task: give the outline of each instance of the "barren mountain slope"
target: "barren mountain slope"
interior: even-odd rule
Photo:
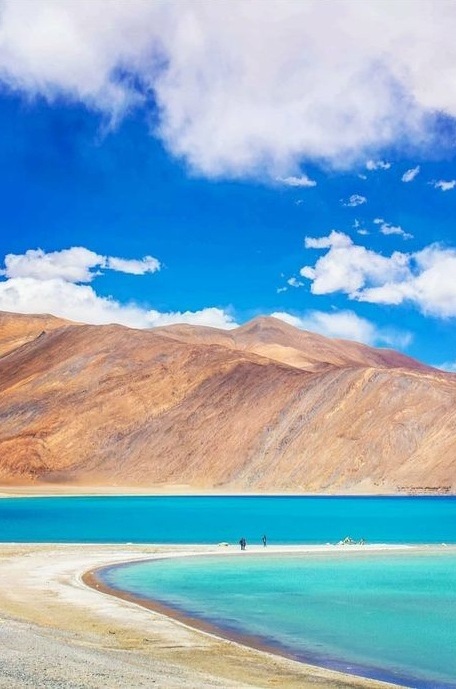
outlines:
[[[455,430],[456,376],[420,367],[408,358],[391,354],[393,362],[411,362],[409,367],[388,368],[382,352],[306,334],[304,341],[299,330],[291,345],[307,342],[307,357],[326,364],[320,371],[311,372],[281,363],[242,349],[244,337],[254,343],[252,329],[245,327],[225,335],[242,341],[231,348],[209,329],[209,342],[197,333],[180,340],[178,327],[143,332],[116,326],[89,326],[73,324],[37,332],[37,337],[0,358],[0,480],[17,482],[42,481],[152,486],[185,484],[194,489],[335,492],[393,492],[397,490],[456,490]],[[259,343],[270,340],[269,318],[252,328]],[[350,358],[358,350],[368,359],[365,365]],[[334,360],[326,363],[325,343]],[[309,344],[314,338],[319,348],[314,354]],[[339,347],[341,364],[334,362]]]
[[[300,330],[278,319],[271,317],[259,317],[240,327],[227,331],[202,326],[180,325],[165,326],[157,330],[183,342],[209,344],[218,344],[242,351],[249,351],[300,368],[312,371],[322,371],[334,366],[370,366],[391,368],[404,367],[423,371],[431,368],[394,350],[373,348],[352,341],[328,338],[315,333]]]
[[[65,325],[67,322],[49,315],[33,315],[13,314],[0,311],[0,356],[34,339],[44,331],[51,330]]]
[[[169,430],[165,422],[171,409],[181,409],[179,422],[183,427],[191,423],[192,392],[200,390],[199,404],[204,404],[209,416],[215,400],[211,395],[219,388],[233,410],[233,424],[249,426],[248,418],[236,420],[235,416],[241,416],[241,409],[236,407],[235,396],[243,393],[243,382],[247,382],[250,398],[243,417],[262,393],[287,400],[287,381],[299,385],[302,377],[299,372],[247,353],[229,352],[225,348],[192,346],[171,341],[152,331],[138,331],[116,326],[88,326],[72,325],[45,333],[0,359],[0,452],[3,475],[41,476],[69,470],[68,478],[87,472],[107,478],[118,475],[125,481],[140,482],[149,474],[155,482],[163,480],[162,471],[168,471],[172,459],[163,452],[148,466],[150,456],[144,466],[138,465],[137,456],[147,454],[147,448],[142,447],[154,422],[157,418],[161,441],[166,446],[168,433],[178,446],[183,431],[177,425]]]

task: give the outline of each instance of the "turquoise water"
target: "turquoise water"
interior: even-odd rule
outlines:
[[[242,535],[251,543],[258,543],[265,532],[270,542],[283,544],[336,542],[348,536],[358,540],[362,538],[371,543],[456,543],[456,497],[278,497],[274,496],[252,497],[205,497],[89,497],[0,499],[0,542],[27,542],[198,543],[237,542]]]
[[[308,662],[422,689],[456,687],[456,555],[452,552],[437,554],[362,553],[319,555],[251,555],[244,553],[219,557],[180,558],[152,561],[107,568],[99,575],[108,585],[156,600],[214,624],[220,629],[258,638],[271,647]]]

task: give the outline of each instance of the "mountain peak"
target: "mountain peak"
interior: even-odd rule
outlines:
[[[190,326],[149,331],[110,326],[62,325],[59,321],[19,316],[8,315],[0,332],[0,407],[0,481],[131,485],[156,486],[186,484],[194,489],[314,492],[447,492],[455,490],[454,453],[454,411],[456,404],[456,378],[427,368],[399,354],[302,331],[271,317],[262,317],[231,331]]]

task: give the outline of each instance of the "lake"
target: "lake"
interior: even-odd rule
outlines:
[[[456,686],[456,555],[453,548],[447,554],[443,548],[438,552],[358,552],[293,555],[262,555],[242,553],[235,555],[171,558],[106,568],[97,575],[107,585],[163,604],[188,616],[207,621],[223,634],[235,635],[300,660],[343,671],[384,680],[419,689],[442,689]]]
[[[108,585],[160,602],[181,614],[207,621],[223,634],[229,632],[301,660],[366,676],[381,678],[421,689],[456,688],[456,557],[453,549],[415,553],[385,551],[290,555],[248,554],[249,545],[260,545],[263,534],[267,535],[269,544],[311,544],[336,543],[347,537],[372,544],[456,544],[456,498],[451,496],[430,497],[165,496],[0,498],[0,542],[106,543],[237,543],[242,536],[247,539],[247,553],[226,554],[221,557],[180,558],[107,568],[102,575]]]
[[[260,544],[262,535],[266,534],[271,544],[300,544],[335,543],[348,536],[356,540],[364,539],[369,543],[456,543],[456,497],[333,497],[257,496],[160,496],[95,497],[0,498],[0,542],[177,543],[237,543],[242,536],[250,543]]]

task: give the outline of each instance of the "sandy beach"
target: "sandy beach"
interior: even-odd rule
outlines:
[[[51,689],[98,689],[104,687],[147,687],[180,688],[221,687],[229,689],[280,687],[285,689],[315,687],[384,687],[393,685],[342,674],[303,664],[205,633],[157,612],[89,587],[82,580],[86,573],[105,564],[145,558],[194,554],[221,553],[220,546],[59,545],[32,545],[2,544],[0,551],[0,688],[43,687]],[[277,552],[338,549],[337,545],[308,547],[284,546],[271,549]],[[238,552],[231,546],[222,552]],[[379,549],[375,546],[363,546],[369,549]]]

